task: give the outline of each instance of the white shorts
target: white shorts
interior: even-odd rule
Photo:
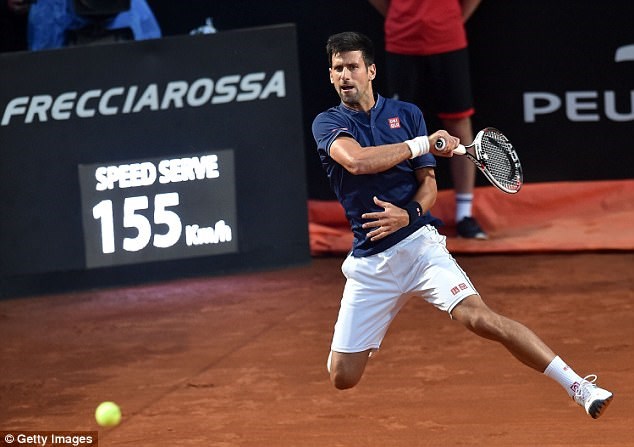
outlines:
[[[378,254],[366,257],[356,258],[349,255],[342,265],[342,271],[347,279],[335,328],[331,346],[332,351],[347,353],[361,352],[370,349],[378,349],[391,323],[407,300],[413,296],[421,297],[440,310],[450,313],[461,300],[478,293],[466,274],[447,250],[444,236],[440,235],[434,227],[427,225],[394,246]]]

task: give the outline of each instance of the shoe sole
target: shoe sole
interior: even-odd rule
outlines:
[[[613,398],[613,395],[610,395],[609,397],[603,400],[598,400],[592,403],[588,409],[588,413],[592,418],[596,419],[600,417],[605,411],[610,404]]]

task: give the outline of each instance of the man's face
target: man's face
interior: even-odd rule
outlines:
[[[374,101],[372,83],[376,73],[376,67],[373,63],[370,67],[366,67],[361,51],[353,51],[349,52],[338,53],[332,56],[332,65],[329,70],[330,74],[330,79],[342,101],[345,105],[353,109],[367,111],[374,105]]]

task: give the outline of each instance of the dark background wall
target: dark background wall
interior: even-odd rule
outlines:
[[[284,25],[234,30],[207,36],[181,36],[101,46],[91,45],[47,51],[0,54],[0,160],[0,296],[164,279],[175,277],[284,266],[309,261],[306,186],[295,26]],[[203,158],[212,160],[194,173],[187,166],[200,166]],[[113,173],[107,187],[100,169]]]
[[[266,132],[293,139],[274,146],[275,153],[287,151],[295,161],[285,163],[259,149],[263,163],[276,173],[277,188],[257,188],[257,192],[271,195],[276,206],[287,205],[278,199],[288,190],[283,182],[293,182],[294,212],[302,223],[295,224],[296,236],[292,241],[281,239],[283,244],[297,248],[289,259],[269,259],[282,253],[276,243],[257,237],[241,240],[241,253],[270,265],[308,258],[304,185],[309,199],[334,199],[318,161],[310,128],[315,115],[339,101],[328,80],[328,68],[324,46],[329,34],[354,29],[368,34],[376,42],[378,71],[376,91],[384,91],[383,19],[366,0],[294,0],[216,2],[208,0],[149,0],[166,37],[165,41],[133,42],[126,47],[78,48],[0,58],[0,76],[13,81],[0,82],[0,103],[16,95],[44,93],[61,79],[70,84],[57,91],[72,90],[85,81],[100,87],[127,75],[160,82],[173,68],[175,58],[156,57],[155,48],[170,46],[180,56],[189,51],[188,38],[180,38],[212,17],[222,49],[195,55],[191,70],[215,77],[235,73],[243,65],[271,63],[276,50],[263,40],[246,47],[252,51],[232,52],[236,31],[292,22],[296,29],[277,47],[285,50],[293,108],[282,104],[283,112],[263,113],[253,104],[241,104],[240,116],[249,116],[250,131],[230,128],[226,114],[218,113],[206,120],[203,113],[194,110],[182,115],[182,126],[201,125],[209,135],[191,131],[188,137],[157,125],[168,135],[156,142],[157,148],[174,139],[174,147],[189,144],[195,134],[202,145],[219,139],[217,148],[230,148],[235,141],[250,140],[244,152],[237,148],[238,157],[248,154]],[[603,5],[589,0],[573,2],[537,0],[529,2],[485,0],[468,24],[475,104],[474,129],[494,125],[505,132],[520,152],[527,182],[543,182],[631,178],[634,104],[634,1],[613,0]],[[24,250],[24,265],[42,275],[13,277],[18,289],[50,290],[52,281],[64,288],[85,287],[104,282],[147,280],[201,271],[201,258],[163,263],[142,263],[135,267],[113,267],[105,272],[97,269],[76,274],[82,263],[80,213],[76,173],[77,164],[122,159],[107,147],[102,148],[109,157],[73,159],[61,179],[73,194],[57,195],[50,202],[44,199],[53,191],[46,183],[11,183],[11,178],[35,168],[42,178],[55,179],[47,167],[60,167],[60,160],[75,157],[78,142],[85,147],[82,152],[96,157],[90,138],[72,139],[73,132],[62,133],[62,138],[50,138],[41,132],[53,123],[11,127],[0,132],[0,149],[4,163],[0,165],[4,214],[2,262],[3,274],[21,272],[14,260]],[[95,67],[116,59],[128,48],[146,49],[142,56],[116,70],[104,69],[88,79],[85,73],[57,75],[37,64],[45,60],[58,71],[86,63],[84,52],[96,58]],[[266,181],[257,164],[237,163],[249,171],[238,171],[238,218],[245,214],[244,190]],[[120,150],[132,144],[134,156],[149,157],[173,153],[138,143],[147,139],[118,133]],[[246,267],[240,256],[207,257],[207,266],[216,271]],[[67,272],[60,278],[48,266],[37,270],[38,262],[70,252],[69,263],[54,266]],[[439,160],[439,188],[451,188],[447,160]],[[49,221],[73,231],[66,234],[72,244],[56,236],[48,237]],[[39,164],[31,166],[22,147],[31,139],[44,143],[28,147],[38,153]],[[134,128],[134,117],[119,116],[122,128]],[[13,210],[18,204],[28,217],[26,227]],[[24,199],[24,195],[32,194],[45,203],[40,207]],[[58,214],[57,201],[68,211],[69,220]],[[23,56],[35,66],[20,72]],[[24,240],[14,238],[12,232],[33,234]],[[259,209],[268,200],[252,200],[250,205]],[[20,163],[7,163],[7,153],[18,157]],[[241,172],[252,173],[246,183],[240,180]],[[2,277],[1,294],[10,294]],[[61,147],[52,151],[51,141]],[[89,132],[88,122],[80,128]],[[487,182],[479,175],[480,185]]]
[[[484,0],[468,24],[476,113],[473,127],[495,126],[503,130],[519,150],[528,182],[567,180],[581,180],[631,177],[631,170],[625,160],[632,161],[631,138],[634,125],[634,61],[614,62],[615,48],[634,43],[634,3],[630,0],[613,0],[603,3],[592,1],[535,0],[528,2],[514,2],[506,0]],[[359,30],[374,39],[378,52],[378,75],[375,85],[380,93],[385,81],[382,76],[383,52],[383,19],[366,0],[280,0],[266,1],[236,0],[229,2],[202,0],[149,0],[166,36],[185,33],[203,24],[206,17],[211,17],[218,31],[288,22],[293,22],[297,26],[309,197],[332,198],[316,155],[310,129],[313,117],[339,100],[328,81],[324,44],[330,34],[346,30]],[[526,92],[545,92],[563,102],[555,112],[538,116],[532,124],[525,120],[523,99]],[[612,91],[617,100],[617,108],[626,118],[618,123],[606,116],[605,91]],[[571,92],[584,92],[574,108],[580,105],[581,121],[573,121],[566,115],[566,94],[572,99]],[[438,176],[440,189],[450,187],[448,168],[441,160]],[[599,154],[620,146],[624,149],[607,158]]]

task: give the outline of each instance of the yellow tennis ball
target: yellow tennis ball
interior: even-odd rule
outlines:
[[[110,427],[115,426],[119,424],[122,416],[121,411],[118,405],[113,402],[107,401],[102,403],[95,409],[95,419],[97,423],[101,426],[106,427]]]

